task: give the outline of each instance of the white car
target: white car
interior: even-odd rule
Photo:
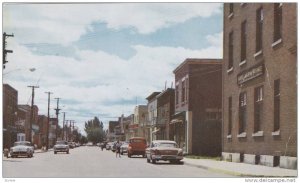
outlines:
[[[15,142],[13,147],[10,148],[10,155],[12,158],[20,156],[26,156],[30,158],[33,157],[34,149],[34,148],[30,142],[26,141],[17,141],[19,142]]]
[[[54,146],[54,154],[57,154],[57,152],[67,152],[65,153],[69,154],[69,147],[68,142],[64,141],[57,141],[55,145]]]

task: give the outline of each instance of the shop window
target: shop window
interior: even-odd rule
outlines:
[[[246,92],[242,93],[241,92],[239,99],[239,134],[243,133],[244,131],[245,133],[246,125],[246,111],[247,101],[247,97]]]
[[[263,120],[262,121],[263,113],[263,87],[261,86],[256,88],[255,87],[254,102],[254,132],[262,131],[261,130],[261,124]]]
[[[280,128],[280,80],[278,79],[274,81],[274,131],[278,131]]]

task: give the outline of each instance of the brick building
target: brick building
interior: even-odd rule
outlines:
[[[134,110],[134,117],[133,122],[134,122],[132,126],[130,126],[131,129],[133,133],[132,132],[132,137],[145,137],[147,140],[148,132],[147,130],[148,128],[146,119],[147,115],[147,106],[145,105],[137,105]]]
[[[216,156],[221,154],[221,119],[222,97],[222,59],[187,59],[172,72],[175,74],[175,113],[172,117],[170,128],[174,136],[173,138],[186,153],[211,156]]]
[[[170,138],[170,131],[169,124],[171,120],[171,118],[174,113],[175,105],[174,107],[175,99],[175,90],[172,88],[167,88],[166,90],[157,95],[157,122],[155,125],[155,126],[158,130],[156,134],[156,139],[159,140],[169,140]]]
[[[296,76],[297,70],[297,3],[226,3],[224,6],[224,42],[223,91],[223,145],[222,154],[223,158],[230,161],[251,163],[290,168],[296,168],[297,144],[297,80]]]
[[[4,148],[8,148],[12,146],[13,144],[17,139],[17,134],[18,132],[15,123],[17,122],[18,106],[18,91],[9,85],[7,84],[3,84],[3,146]]]

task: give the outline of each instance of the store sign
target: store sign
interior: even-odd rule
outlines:
[[[131,124],[133,125],[129,125],[129,129],[135,129],[139,127],[139,125],[137,124]]]
[[[245,72],[242,73],[237,76],[237,82],[239,85],[244,83],[248,81],[258,77],[264,74],[264,64],[260,64],[260,65],[253,67]]]

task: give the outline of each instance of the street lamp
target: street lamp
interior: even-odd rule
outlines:
[[[3,77],[6,76],[11,73],[16,71],[25,70],[25,69],[19,68],[15,69],[9,71],[5,73],[3,73]],[[26,68],[26,71],[27,70],[31,72],[33,72],[37,69],[35,68]]]

